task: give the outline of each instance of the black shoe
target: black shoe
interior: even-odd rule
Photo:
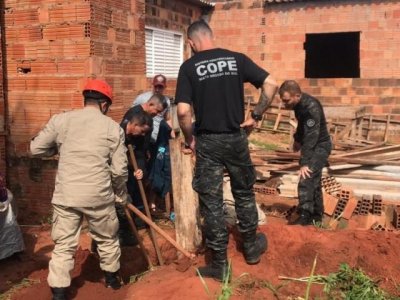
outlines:
[[[197,270],[197,276],[200,276],[206,278],[212,278],[216,280],[221,282],[225,280],[226,276],[229,276],[228,271],[228,265],[226,261],[221,265],[216,265],[212,263],[203,267],[199,267]],[[230,278],[228,278],[228,282],[230,282]]]
[[[303,211],[297,219],[287,224],[292,225],[299,225],[306,226],[315,224],[313,222],[313,220],[314,220],[310,213],[306,211]]]
[[[259,263],[262,254],[266,251],[268,246],[268,242],[266,237],[264,233],[257,233],[256,236],[255,242],[251,244],[247,243],[244,243],[244,256],[247,264],[252,265]]]
[[[52,296],[52,300],[67,300],[66,296],[67,292],[67,288],[66,287],[60,288],[54,288],[52,287],[51,289],[53,297]]]
[[[117,272],[110,272],[104,271],[105,277],[105,281],[107,289],[108,288],[110,287],[115,290],[121,288],[121,280],[118,274],[118,270]]]

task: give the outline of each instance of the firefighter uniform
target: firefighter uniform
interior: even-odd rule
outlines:
[[[74,254],[78,244],[83,216],[88,220],[90,236],[97,242],[101,269],[106,272],[115,272],[119,270],[120,247],[117,236],[118,222],[114,205],[115,198],[119,197],[126,201],[127,162],[126,149],[124,142],[124,133],[119,124],[103,114],[96,106],[88,106],[82,109],[54,115],[43,130],[31,142],[31,154],[38,156],[49,156],[59,151],[59,162],[52,202],[54,210],[51,236],[55,242],[55,246],[49,266],[48,282],[50,286],[59,288],[68,287],[71,281],[70,272],[74,266]]]

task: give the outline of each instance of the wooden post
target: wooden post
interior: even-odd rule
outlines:
[[[370,134],[372,129],[373,116],[371,115],[373,114],[369,115],[369,121],[368,125],[367,136],[366,138],[369,142],[370,138]]]
[[[197,194],[192,188],[192,181],[194,168],[192,161],[192,156],[183,154],[181,150],[181,139],[172,139],[170,143],[171,173],[172,177],[172,192],[173,196],[175,217],[176,239],[178,243],[185,249],[191,252],[195,252],[201,245],[202,239],[200,224],[199,204]]]
[[[389,129],[390,125],[391,114],[389,113],[387,116],[386,125],[384,135],[384,142],[387,142],[389,133]]]

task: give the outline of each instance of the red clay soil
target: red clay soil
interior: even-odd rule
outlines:
[[[261,231],[267,234],[269,242],[269,248],[258,265],[247,266],[237,246],[235,236],[231,234],[229,246],[229,254],[233,267],[233,282],[239,282],[236,278],[245,273],[250,274],[241,280],[241,284],[236,286],[235,293],[231,299],[277,299],[262,283],[267,281],[276,286],[282,283],[277,276],[302,277],[309,276],[314,259],[318,255],[316,274],[325,274],[338,271],[340,263],[346,263],[353,267],[361,267],[367,275],[380,280],[380,286],[394,295],[400,296],[399,286],[400,282],[400,234],[396,232],[349,230],[329,231],[313,227],[289,226],[281,219],[270,217],[267,224],[260,227]],[[97,257],[89,252],[90,238],[86,233],[82,233],[80,247],[76,255],[76,262],[69,299],[94,299],[98,300],[121,299],[212,299],[220,290],[220,283],[206,278],[211,297],[208,296],[199,278],[195,276],[195,266],[190,267],[185,273],[177,271],[175,262],[176,251],[160,237],[161,250],[166,261],[165,267],[156,267],[153,271],[143,274],[137,282],[128,284],[117,291],[105,288]],[[5,293],[15,300],[51,299],[51,294],[46,282],[48,263],[53,246],[48,227],[23,228],[27,250],[19,256],[0,261],[0,293]],[[133,275],[144,273],[147,269],[144,257],[137,247],[123,248],[121,273],[126,283]],[[292,282],[279,290],[279,299],[286,299],[291,296],[304,296],[306,284]],[[156,256],[147,237],[145,237],[145,244],[155,264]],[[312,288],[313,297],[321,294],[321,288]],[[25,285],[16,285],[24,279],[30,279],[30,283]],[[204,254],[198,257],[198,265],[204,264]],[[173,230],[168,230],[173,236]]]

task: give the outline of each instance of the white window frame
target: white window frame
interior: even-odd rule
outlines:
[[[179,32],[164,30],[158,28],[145,26],[145,31],[146,64],[146,77],[152,77],[158,74],[162,74],[169,78],[177,78],[178,76],[179,68],[183,61],[183,34]]]

